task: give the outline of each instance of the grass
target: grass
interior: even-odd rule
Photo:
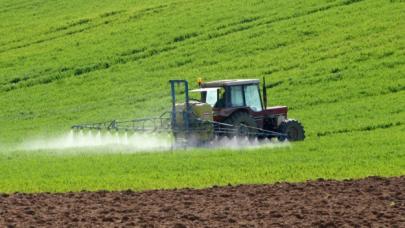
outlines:
[[[209,1],[151,0],[84,1],[17,0],[12,3],[0,0],[0,82],[0,191],[56,191],[135,188],[139,189],[210,186],[214,184],[241,183],[268,183],[281,180],[296,181],[318,178],[356,178],[372,175],[392,176],[405,174],[403,161],[405,111],[402,102],[405,98],[405,46],[404,31],[405,15],[402,1],[354,0],[260,1]],[[73,124],[88,122],[156,115],[169,108],[169,89],[167,81],[172,78],[188,79],[193,82],[200,76],[207,80],[230,78],[261,78],[265,75],[269,84],[269,105],[285,104],[289,106],[289,116],[300,119],[306,127],[307,140],[287,149],[235,151],[212,151],[200,150],[183,152],[143,154],[91,154],[80,150],[81,155],[62,155],[52,151],[30,152],[8,150],[28,138],[40,135],[50,136],[64,132]]]
[[[147,153],[132,154],[122,153],[114,154],[97,151],[81,151],[56,153],[47,151],[39,152],[14,152],[0,157],[0,168],[1,188],[2,192],[40,192],[44,191],[57,192],[106,189],[111,190],[133,189],[140,190],[151,189],[193,187],[199,188],[217,185],[257,183],[271,183],[279,181],[301,182],[309,179],[326,178],[336,179],[359,178],[370,175],[385,176],[405,175],[405,157],[404,146],[399,138],[394,138],[387,142],[383,137],[388,133],[398,133],[404,130],[404,126],[366,132],[362,134],[340,134],[322,137],[308,142],[295,143],[291,147],[274,149],[236,150],[221,150],[211,151],[203,149],[188,151],[179,151],[153,154]]]

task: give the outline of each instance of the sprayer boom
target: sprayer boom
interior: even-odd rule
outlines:
[[[169,113],[165,112],[161,116],[154,118],[145,118],[135,119],[127,121],[119,121],[115,120],[107,122],[84,124],[76,125],[72,126],[72,129],[77,130],[82,130],[86,129],[91,130],[104,130],[113,131],[111,130],[120,131],[140,132],[143,133],[164,132],[168,132],[171,130],[170,123],[170,117],[164,117]]]

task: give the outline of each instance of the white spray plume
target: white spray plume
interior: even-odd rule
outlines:
[[[248,139],[248,137],[237,137],[229,138],[225,137],[221,138],[216,137],[214,141],[211,143],[211,147],[216,148],[220,148],[236,150],[241,149],[248,149],[269,148],[274,148],[289,147],[292,145],[287,141],[281,142],[277,140],[271,140],[267,138],[258,140],[260,139],[256,138],[252,140],[253,139]]]
[[[43,138],[28,140],[21,144],[18,149],[31,151],[38,150],[54,150],[77,149],[96,149],[102,151],[137,152],[169,151],[175,148],[183,148],[181,147],[173,147],[173,137],[169,134],[131,134],[126,132],[122,133],[117,132],[85,131],[72,131],[59,137],[47,138]],[[289,142],[284,142],[272,141],[268,139],[260,140],[250,140],[247,138],[230,138],[225,137],[221,139],[217,138],[212,142],[205,146],[211,148],[219,148],[236,150],[241,149],[272,148],[287,147],[291,146]]]
[[[58,137],[50,138],[44,138],[28,140],[21,145],[19,149],[28,150],[50,150],[84,148],[97,148],[110,150],[135,151],[148,151],[155,150],[153,151],[171,150],[171,139],[169,135],[145,134],[130,134],[126,132],[122,133],[116,132],[86,131],[73,131],[73,130],[68,133]]]

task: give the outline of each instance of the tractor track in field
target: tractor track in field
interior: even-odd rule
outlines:
[[[13,227],[45,226],[50,227],[78,227],[116,226],[120,227],[135,226],[196,227],[249,226],[257,227],[268,226],[314,226],[318,227],[363,226],[374,226],[405,227],[405,176],[388,178],[372,177],[360,180],[330,181],[321,180],[302,183],[277,183],[273,185],[248,185],[221,187],[216,187],[198,190],[189,189],[173,190],[157,190],[141,192],[125,191],[115,192],[101,191],[95,192],[19,194],[0,194],[0,227],[8,226]]]

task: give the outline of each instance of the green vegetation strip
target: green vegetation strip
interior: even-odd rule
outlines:
[[[247,150],[219,150],[197,149],[188,151],[130,154],[124,153],[112,154],[100,151],[48,151],[4,153],[0,155],[0,192],[57,192],[106,189],[107,190],[123,190],[128,189],[141,190],[166,188],[168,189],[190,187],[195,188],[209,187],[214,185],[268,183],[280,181],[300,182],[305,180],[321,178],[336,179],[359,178],[376,175],[381,176],[394,176],[405,175],[405,147],[398,138],[387,138],[387,134],[403,132],[405,128],[395,127],[395,128],[335,135],[318,138],[314,138],[302,143],[295,143],[290,147],[273,149],[267,148]]]

